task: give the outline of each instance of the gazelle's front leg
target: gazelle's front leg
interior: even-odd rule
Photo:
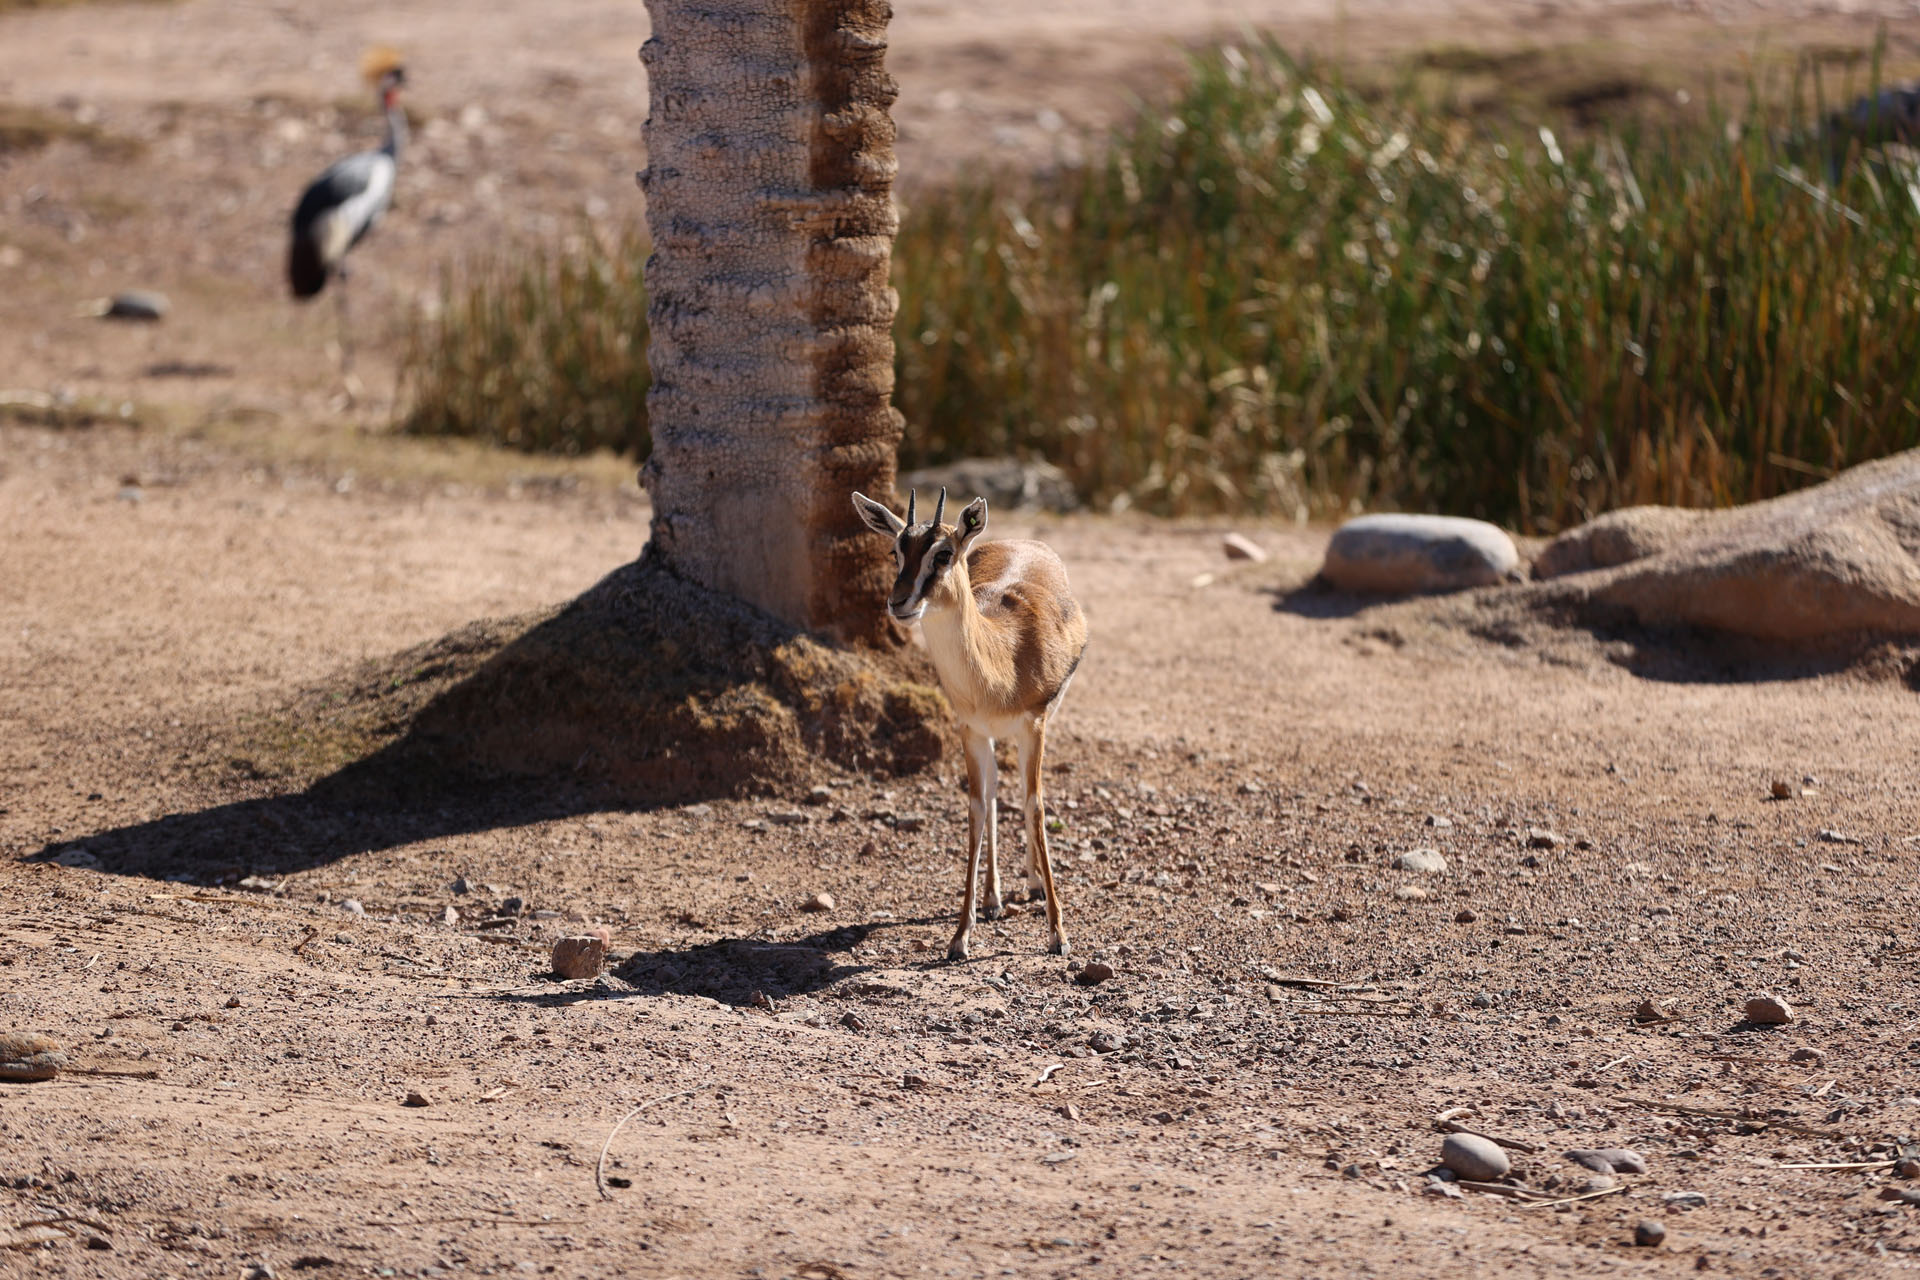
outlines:
[[[998,915],[1000,908],[994,852],[995,839],[995,799],[997,788],[997,768],[991,738],[963,725],[962,733],[967,765],[969,808],[969,832],[966,883],[958,929],[949,947],[949,960],[968,959],[970,931],[974,920],[981,859],[984,852],[993,871],[988,903],[991,913]]]
[[[1020,737],[1019,750],[1024,786],[1024,815],[1027,832],[1029,863],[1028,878],[1031,886],[1037,878],[1039,892],[1044,893],[1046,913],[1050,932],[1050,954],[1069,955],[1070,946],[1066,936],[1046,836],[1046,823],[1041,782],[1045,736],[1045,721],[1043,717],[1034,717]]]

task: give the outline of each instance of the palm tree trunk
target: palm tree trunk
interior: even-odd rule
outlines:
[[[654,252],[647,266],[652,384],[647,405],[654,448],[641,476],[655,503],[649,554],[692,583],[744,598],[787,623],[847,639],[879,640],[885,633],[886,547],[857,520],[849,492],[891,494],[902,419],[892,407],[894,295],[888,265],[898,218],[892,202],[895,85],[883,67],[888,0],[647,0],[653,32],[640,54],[649,74],[648,169],[641,176]]]

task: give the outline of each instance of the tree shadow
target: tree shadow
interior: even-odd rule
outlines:
[[[703,800],[793,791],[823,763],[885,774],[912,773],[938,760],[945,747],[945,703],[899,656],[833,648],[742,603],[688,584],[644,559],[621,568],[565,606],[531,617],[473,626],[345,674],[198,752],[208,771],[224,760],[221,788],[259,787],[261,780],[315,778],[301,789],[249,797],[50,844],[29,857],[119,873],[209,882],[303,870],[359,854],[431,839],[612,809],[639,811]]]

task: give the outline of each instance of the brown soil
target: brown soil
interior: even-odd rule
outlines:
[[[976,930],[976,960],[947,965],[966,816],[953,761],[904,781],[820,766],[834,794],[608,803],[593,781],[346,793],[325,781],[360,741],[281,714],[303,696],[483,619],[525,616],[575,598],[639,553],[648,514],[624,465],[537,461],[369,435],[391,366],[364,349],[362,407],[336,414],[326,314],[279,300],[280,219],[302,180],[370,127],[334,106],[367,39],[415,47],[423,141],[400,210],[362,250],[358,313],[390,326],[448,256],[628,209],[638,96],[636,5],[392,12],[353,0],[325,20],[202,0],[0,17],[0,95],[143,144],[110,157],[75,138],[1,161],[0,388],[73,394],[52,425],[0,425],[0,1029],[51,1034],[88,1073],[0,1087],[0,1275],[507,1274],[680,1276],[1665,1274],[1898,1275],[1920,1259],[1920,1211],[1877,1200],[1887,1169],[1785,1170],[1781,1164],[1870,1162],[1920,1130],[1920,808],[1912,689],[1901,678],[1723,650],[1709,638],[1563,630],[1477,602],[1378,606],[1307,589],[1324,534],[1249,527],[1276,555],[1257,568],[1224,562],[1215,527],[997,516],[995,533],[1051,540],[1084,595],[1094,639],[1050,756],[1063,897],[1078,954],[1119,970],[1105,985],[1074,986],[1031,912]],[[1043,106],[1075,125],[1114,114],[1175,61],[1168,44],[1241,20],[1248,7],[903,6],[896,39],[909,174],[993,155],[1044,156]],[[1873,14],[1734,7],[1727,26],[1663,5],[1346,6],[1273,5],[1251,14],[1357,51],[1561,40],[1649,50],[1648,61],[1751,48],[1757,29],[1858,46]],[[1555,1207],[1425,1194],[1435,1114],[1467,1105],[1472,1125],[1540,1148],[1519,1165],[1534,1185],[1582,1183],[1563,1148],[1630,1145],[1651,1164],[1622,1194]],[[597,920],[610,927],[621,976],[562,984],[544,974],[549,941]],[[173,318],[133,329],[71,316],[82,299],[136,283],[174,294]],[[1762,989],[1788,997],[1800,1020],[1776,1031],[1746,1026],[1741,1005]],[[1444,875],[1392,871],[1393,856],[1423,846],[1446,854]],[[1635,1024],[1645,997],[1675,1000],[1672,1021]],[[1669,1228],[1659,1249],[1629,1244],[1643,1217]]]

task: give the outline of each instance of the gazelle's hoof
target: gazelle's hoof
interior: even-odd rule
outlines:
[[[983,905],[981,914],[983,919],[993,921],[1001,919],[1005,913],[1004,905],[998,897],[986,899]]]
[[[1049,954],[1057,956],[1068,956],[1071,952],[1071,947],[1064,935],[1056,935],[1049,944]]]
[[[955,938],[949,946],[947,956],[950,961],[963,961],[969,959],[969,947],[967,938],[963,935]]]
[[[1036,876],[1032,876],[1027,883],[1027,898],[1030,903],[1043,903],[1046,899],[1046,895],[1044,881]]]

